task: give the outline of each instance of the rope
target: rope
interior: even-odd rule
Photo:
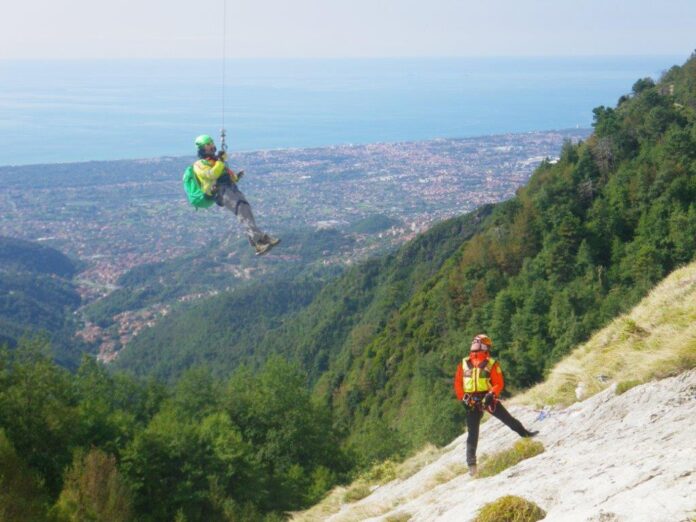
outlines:
[[[226,34],[227,10],[227,0],[223,0],[223,30],[222,53],[222,90],[221,94],[222,102],[222,111],[221,144],[221,150],[226,151],[226,144],[225,140],[226,136],[225,125],[225,115],[226,109],[225,105],[226,75],[226,48],[227,38]]]

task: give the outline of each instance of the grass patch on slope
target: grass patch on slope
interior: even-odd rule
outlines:
[[[478,513],[473,522],[535,522],[544,519],[547,513],[534,503],[521,497],[508,495],[500,498],[493,502],[484,505]]]
[[[554,367],[545,381],[515,398],[514,402],[536,405],[555,404],[565,406],[577,401],[576,390],[581,391],[581,399],[594,395],[616,382],[620,383],[620,392],[653,379],[668,377],[696,367],[696,261],[673,272],[659,284],[630,312],[617,318]]]
[[[490,456],[484,456],[478,471],[478,477],[480,478],[493,476],[515,465],[523,460],[533,457],[544,452],[544,448],[543,443],[527,438],[517,441],[512,448],[501,451]]]
[[[292,520],[296,521],[311,522],[322,520],[339,511],[342,504],[356,502],[368,496],[378,486],[386,484],[394,480],[405,480],[436,460],[443,454],[443,450],[439,449],[433,445],[429,444],[413,456],[402,462],[397,462],[389,460],[375,465],[369,470],[361,474],[348,486],[339,486],[335,488],[318,504],[306,511],[293,514]],[[388,511],[393,506],[385,506],[382,511]]]
[[[616,395],[620,395],[624,393],[634,387],[642,383],[638,380],[625,380],[627,381],[622,381],[618,383],[615,391]]]

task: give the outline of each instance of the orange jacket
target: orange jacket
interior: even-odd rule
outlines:
[[[491,382],[491,390],[497,399],[504,388],[504,377],[498,361],[493,364],[490,378]],[[458,400],[462,401],[464,394],[464,385],[463,380],[464,372],[462,362],[460,362],[457,367],[456,373],[454,379],[454,389]],[[478,365],[489,358],[489,353],[485,351],[481,351],[477,352],[470,352],[469,359],[473,365]]]

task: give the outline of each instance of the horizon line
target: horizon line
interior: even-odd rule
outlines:
[[[311,150],[345,147],[362,147],[374,145],[392,145],[424,143],[438,141],[444,141],[473,140],[485,138],[512,135],[547,133],[560,133],[578,131],[586,131],[592,134],[593,126],[584,127],[545,129],[522,131],[501,132],[486,134],[479,134],[472,136],[442,136],[423,139],[407,140],[356,142],[342,142],[324,145],[306,146],[293,146],[262,148],[240,149],[230,153],[230,157],[236,154],[250,154],[264,152],[277,152]],[[0,169],[49,166],[54,165],[60,165],[113,162],[128,162],[151,161],[167,159],[178,159],[190,157],[194,157],[196,153],[177,154],[163,154],[146,157],[138,157],[106,159],[94,159],[72,160],[32,163],[0,164]]]
[[[254,60],[267,61],[279,61],[283,60],[302,61],[345,60],[407,60],[450,59],[533,59],[556,58],[653,58],[667,57],[672,58],[683,55],[679,52],[672,52],[668,53],[609,53],[605,54],[589,53],[559,54],[487,54],[477,55],[409,55],[357,56],[266,56],[228,57],[225,61],[250,61]],[[0,56],[0,63],[7,62],[24,62],[35,61],[50,62],[73,61],[136,61],[140,62],[155,61],[183,61],[214,62],[221,61],[219,58],[164,57],[27,57],[5,58]],[[688,56],[696,51],[692,51]]]

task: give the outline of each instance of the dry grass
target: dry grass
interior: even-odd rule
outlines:
[[[348,503],[356,502],[368,496],[372,491],[369,485],[365,482],[357,481],[350,486],[343,496],[343,502]]]
[[[462,463],[458,463],[447,467],[436,474],[433,478],[426,482],[422,488],[423,492],[430,490],[441,484],[448,482],[461,475],[467,472],[468,470],[467,466]]]
[[[615,391],[616,395],[620,395],[624,393],[634,387],[638,385],[642,384],[641,381],[635,380],[625,380],[627,381],[622,381],[617,384]]]
[[[347,503],[356,502],[368,496],[378,486],[388,483],[394,480],[404,481],[443,455],[444,451],[429,443],[419,452],[403,462],[399,463],[389,460],[376,465],[356,479],[353,483],[346,487],[336,487],[318,504],[306,511],[293,514],[292,520],[306,522],[311,522],[323,520],[338,512],[343,504]],[[430,488],[452,479],[455,475],[449,476],[453,471],[448,471],[448,477],[442,476],[439,481],[429,486]],[[385,512],[393,507],[392,506],[380,508],[381,513],[371,516],[376,516]],[[371,508],[370,513],[374,512]]]
[[[534,503],[521,497],[508,495],[500,498],[483,506],[476,517],[473,522],[535,522],[544,519],[547,514]]]
[[[521,439],[514,444],[512,448],[501,451],[490,456],[483,456],[481,464],[479,468],[477,477],[480,478],[493,476],[515,465],[523,460],[536,456],[544,451],[544,447],[541,442],[530,439]]]
[[[337,486],[320,502],[306,511],[290,513],[290,519],[294,521],[311,522],[322,522],[339,511],[344,502],[344,496],[349,489],[343,486]]]
[[[443,455],[444,451],[443,449],[438,448],[431,444],[427,444],[424,448],[420,450],[417,454],[411,457],[399,464],[396,470],[397,478],[401,480],[406,480],[425,467],[438,459]]]
[[[554,367],[546,381],[517,396],[512,402],[533,405],[539,407],[545,404],[569,405],[577,400],[576,390],[584,392],[582,398],[592,396],[615,382],[623,382],[634,385],[658,378],[663,378],[696,367],[696,262],[674,272],[655,288],[629,313],[614,320]]]

